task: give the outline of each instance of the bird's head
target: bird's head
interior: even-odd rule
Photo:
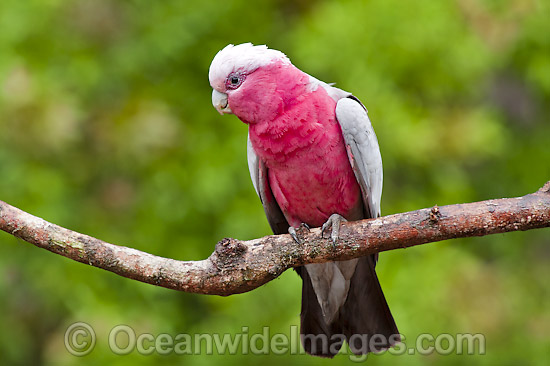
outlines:
[[[250,43],[235,45],[230,44],[217,53],[210,66],[209,73],[209,82],[213,89],[212,98],[213,105],[220,114],[233,113],[243,120],[247,119],[245,115],[262,106],[266,106],[270,103],[279,103],[271,99],[267,100],[269,93],[275,89],[276,81],[272,78],[274,74],[272,70],[268,73],[263,74],[257,71],[268,68],[281,68],[287,66],[292,66],[289,60],[284,53],[268,48],[264,45],[255,46]]]

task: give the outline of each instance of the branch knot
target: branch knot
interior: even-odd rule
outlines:
[[[542,188],[540,188],[538,192],[543,193],[548,193],[546,194],[550,193],[550,181],[546,182]]]
[[[211,261],[215,264],[217,268],[232,268],[236,267],[239,262],[239,259],[243,257],[246,252],[247,252],[248,248],[243,242],[232,238],[224,238],[216,244],[214,253],[211,256]]]
[[[431,223],[437,223],[441,217],[441,213],[438,206],[436,205],[432,207],[429,214],[429,219]]]

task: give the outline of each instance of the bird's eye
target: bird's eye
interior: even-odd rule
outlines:
[[[231,89],[235,89],[239,87],[242,83],[244,80],[244,76],[237,74],[230,74],[226,80],[226,84],[227,88]]]

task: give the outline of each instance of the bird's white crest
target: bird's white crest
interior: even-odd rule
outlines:
[[[290,65],[290,61],[285,54],[277,50],[270,49],[264,45],[259,45],[255,46],[249,42],[237,45],[230,44],[218,52],[211,63],[209,71],[209,79],[210,83],[214,88],[216,83],[226,78],[230,73],[235,72],[250,73],[259,68],[275,61],[279,61]]]

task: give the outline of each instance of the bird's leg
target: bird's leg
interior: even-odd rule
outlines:
[[[344,217],[338,214],[332,214],[328,219],[323,225],[321,229],[321,236],[322,238],[326,237],[324,235],[326,230],[331,229],[331,234],[330,236],[335,246],[336,242],[339,238],[339,234],[340,226],[341,222],[347,221]]]
[[[297,234],[296,229],[300,229],[305,228],[309,233],[310,229],[309,225],[305,223],[301,223],[299,227],[296,228],[291,226],[288,228],[288,232],[292,237],[295,241],[296,243],[301,244],[302,244],[301,240],[298,238]]]

